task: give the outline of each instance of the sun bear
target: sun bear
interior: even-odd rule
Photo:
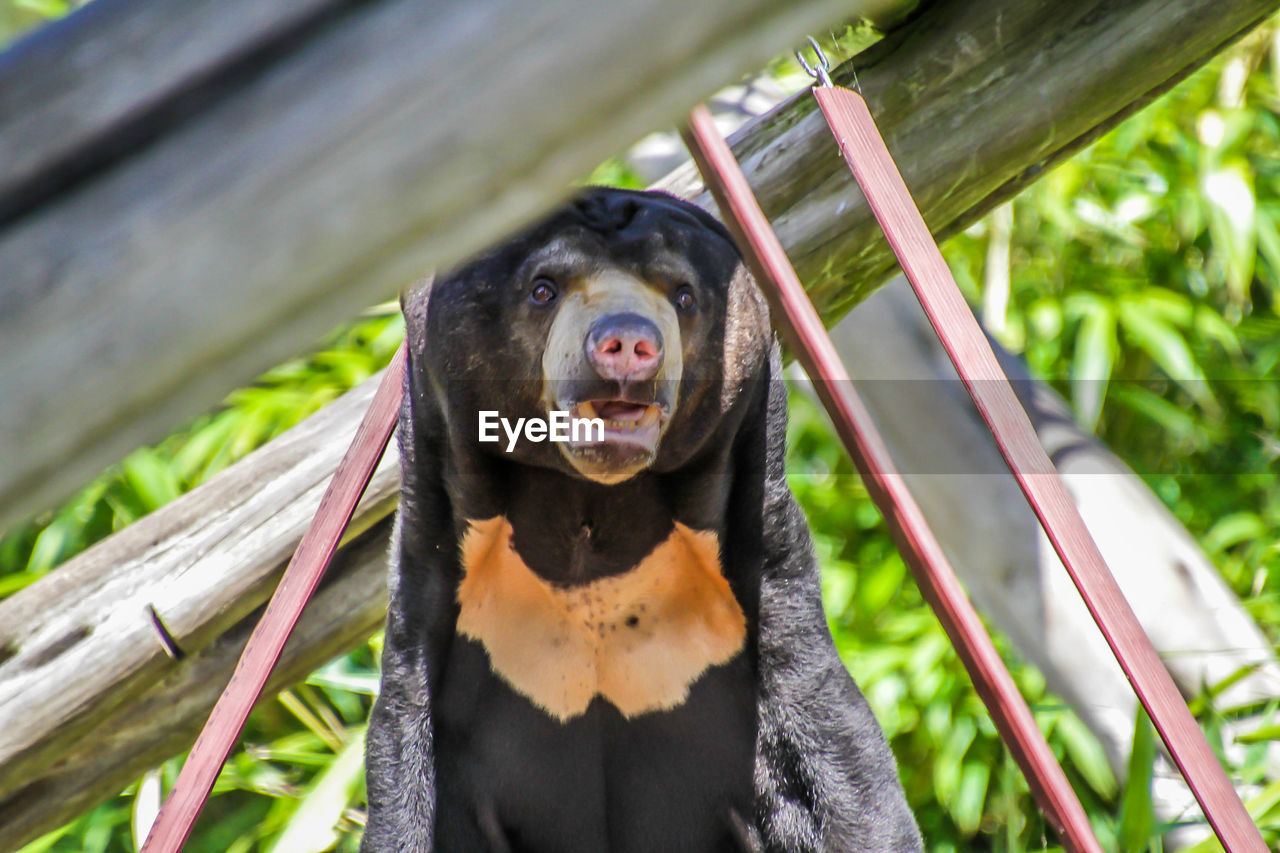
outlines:
[[[726,851],[913,851],[922,846],[883,734],[837,654],[822,610],[819,577],[807,523],[784,479],[786,396],[765,303],[724,227],[699,207],[660,193],[590,188],[543,220],[404,298],[410,353],[398,434],[403,480],[393,551],[381,692],[371,715],[367,746],[368,818],[362,850],[532,853]],[[596,427],[553,441],[541,424],[554,419]],[[527,426],[498,441],[480,435],[500,419]]]

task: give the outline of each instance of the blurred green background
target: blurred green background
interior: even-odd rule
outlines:
[[[1198,540],[1274,643],[1280,628],[1280,549],[1274,533],[1280,526],[1280,161],[1280,49],[1271,23],[943,248],[957,278],[996,335],[1072,401],[1079,420],[1135,468]],[[814,402],[793,393],[788,472],[814,531],[824,570],[824,593],[837,643],[890,738],[912,806],[933,851],[1053,850],[1027,788],[935,618],[924,605],[879,516]],[[387,362],[404,332],[396,307],[387,304],[332,333],[313,354],[279,366],[162,442],[136,451],[56,510],[0,535],[0,596],[13,594],[80,551],[197,485],[375,372]],[[376,688],[379,636],[255,711],[187,849],[193,851],[357,849],[363,811],[362,746],[365,721]],[[1091,735],[1044,687],[1043,679],[996,639],[1109,851],[1158,849],[1145,771],[1136,772],[1122,791]],[[23,850],[135,851],[131,821],[138,785]],[[61,0],[6,0],[0,4],[0,39],[68,8]],[[1273,847],[1280,841],[1280,787],[1273,783],[1248,804]],[[988,245],[1008,238],[1008,291],[988,292]],[[1226,713],[1204,696],[1195,704],[1213,743]],[[611,161],[586,180],[636,186],[625,166]],[[1261,741],[1236,771],[1246,779],[1261,778]],[[176,757],[157,771],[168,787],[180,766]],[[1150,754],[1150,729],[1137,725],[1138,752]]]

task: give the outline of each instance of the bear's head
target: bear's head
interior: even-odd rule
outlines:
[[[687,464],[723,425],[734,420],[750,380],[761,374],[771,342],[766,306],[725,228],[699,207],[661,193],[592,188],[511,239],[436,280],[428,291],[406,297],[412,339],[415,302],[426,300],[425,340],[415,344],[454,441],[475,442],[475,450],[572,473],[606,485],[621,482],[644,470],[671,471]],[[562,422],[599,419],[604,425],[574,425],[568,441],[534,441],[522,436],[509,451],[507,440],[479,442],[482,413],[489,412],[515,425],[520,418],[550,421],[558,411]]]

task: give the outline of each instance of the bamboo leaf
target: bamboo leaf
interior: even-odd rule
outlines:
[[[1259,251],[1271,268],[1273,276],[1280,278],[1280,233],[1277,229],[1275,222],[1276,211],[1273,205],[1259,206],[1255,223],[1255,230]]]
[[[1204,440],[1197,421],[1191,412],[1164,399],[1146,388],[1126,383],[1117,383],[1112,393],[1116,402],[1148,418],[1169,434],[1174,443],[1199,444]]]
[[[1215,341],[1224,351],[1233,356],[1238,357],[1242,356],[1242,348],[1236,328],[1227,323],[1220,314],[1207,308],[1202,307],[1194,313],[1194,329],[1196,333],[1205,338]]]
[[[18,850],[16,853],[45,853],[53,848],[60,840],[71,832],[74,827],[71,823],[36,839]]]
[[[1257,239],[1255,210],[1256,206],[1251,178],[1246,164],[1236,163],[1211,169],[1201,178],[1201,188],[1209,210],[1208,225],[1214,253],[1224,271],[1229,290],[1235,303],[1243,307],[1248,303],[1248,287],[1252,280],[1256,254],[1255,248]]]
[[[35,575],[43,575],[62,561],[69,552],[79,526],[74,519],[61,515],[45,528],[37,537],[27,565],[27,571]]]
[[[177,497],[182,492],[171,469],[154,450],[143,448],[131,454],[121,464],[123,480],[137,497],[141,505],[143,514],[153,511]]]
[[[29,10],[47,19],[54,19],[66,15],[72,5],[66,0],[14,0],[14,5],[20,8]]]
[[[1261,727],[1253,731],[1237,735],[1235,739],[1237,743],[1247,744],[1280,740],[1280,723],[1267,726]]]
[[[1103,405],[1114,362],[1116,323],[1114,314],[1108,304],[1098,302],[1086,310],[1075,339],[1075,351],[1071,371],[1072,378],[1071,393],[1078,422],[1089,431],[1095,430]]]
[[[1240,543],[1259,539],[1267,535],[1267,526],[1255,512],[1235,512],[1218,520],[1203,538],[1202,543],[1205,548],[1212,553],[1218,553]]]
[[[1104,799],[1113,799],[1120,788],[1102,746],[1074,713],[1056,714],[1055,732],[1072,763],[1092,789]]]
[[[1122,792],[1119,830],[1120,850],[1124,853],[1143,853],[1147,850],[1156,825],[1151,789],[1156,748],[1153,729],[1144,711],[1139,707],[1135,724],[1133,745],[1129,762],[1127,778]]]
[[[959,829],[968,836],[976,833],[980,827],[987,790],[990,779],[991,769],[985,762],[967,762],[964,766],[956,795],[953,799],[949,810]]]
[[[340,839],[336,827],[343,813],[350,805],[363,777],[364,727],[352,731],[352,737],[331,765],[319,776],[310,789],[299,801],[296,809],[280,834],[270,848],[271,853],[321,853],[334,847]]]
[[[961,782],[961,775],[964,764],[963,760],[977,734],[977,726],[970,717],[964,716],[955,720],[954,725],[938,753],[933,775],[937,794],[939,801],[946,805],[950,805],[956,796]]]
[[[1144,311],[1140,305],[1123,299],[1119,306],[1119,321],[1126,335],[1158,364],[1162,370],[1206,410],[1216,410],[1217,405],[1210,391],[1203,372],[1182,335],[1176,328]]]

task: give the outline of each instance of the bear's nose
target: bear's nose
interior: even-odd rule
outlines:
[[[641,382],[654,378],[662,362],[663,341],[660,331],[652,321],[637,314],[621,313],[600,317],[590,327],[585,343],[587,358],[601,377],[608,380]]]

